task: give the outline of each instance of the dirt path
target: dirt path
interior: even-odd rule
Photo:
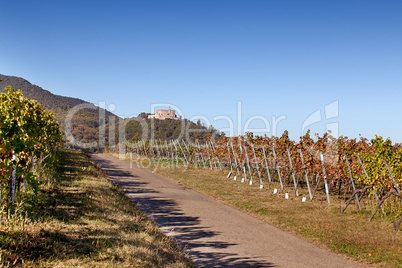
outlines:
[[[260,220],[186,187],[170,179],[154,173],[148,170],[107,155],[96,154],[91,156],[95,162],[99,163],[113,181],[119,185],[122,189],[138,206],[144,212],[157,223],[161,230],[169,236],[174,238],[191,257],[198,266],[203,267],[362,267],[358,264],[335,254],[329,252]]]

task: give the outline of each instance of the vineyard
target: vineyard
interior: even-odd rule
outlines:
[[[183,140],[162,141],[158,140],[137,140],[115,148],[130,154],[160,160],[167,160],[174,164],[182,163],[188,168],[204,168],[220,170],[228,178],[232,178],[248,184],[259,184],[260,189],[273,189],[273,194],[283,194],[288,200],[291,195],[295,197],[302,197],[301,201],[314,201],[331,203],[333,201],[341,202],[340,212],[343,213],[353,203],[360,210],[365,210],[369,222],[376,217],[387,217],[393,221],[395,230],[399,230],[402,220],[401,194],[400,189],[402,182],[402,146],[398,144],[393,145],[390,139],[385,140],[378,136],[370,141],[364,138],[356,139],[349,139],[345,137],[334,138],[329,132],[320,137],[317,133],[313,139],[309,131],[297,142],[290,139],[286,130],[281,137],[253,136],[252,132],[242,136],[229,138],[221,137],[215,141],[188,143]]]
[[[35,192],[37,190],[39,182],[35,171],[37,166],[51,154],[56,145],[62,144],[63,140],[58,124],[55,120],[54,115],[50,112],[43,110],[42,106],[35,101],[27,98],[23,95],[21,91],[5,87],[6,93],[0,93],[0,174],[1,178],[0,187],[0,203],[2,210],[10,208],[22,198],[25,189],[30,189]]]

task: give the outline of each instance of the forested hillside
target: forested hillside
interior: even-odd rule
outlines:
[[[163,120],[154,119],[154,122],[147,118],[147,113],[141,113],[135,120],[127,119],[121,121],[121,125],[125,120],[129,120],[125,127],[126,139],[129,140],[138,140],[143,138],[142,135],[144,133],[143,128],[148,129],[148,138],[159,140],[186,139],[185,140],[189,139],[192,141],[198,140],[202,142],[206,141],[212,135],[219,136],[223,135],[211,126],[207,127],[203,125],[199,121],[196,123],[186,119],[180,120],[167,119]],[[142,125],[140,122],[142,119]],[[151,138],[151,132],[153,133]]]
[[[8,76],[0,74],[0,79],[4,80],[0,84],[0,92],[4,92],[4,88],[9,85],[15,88],[22,90],[23,94],[30,99],[37,100],[45,109],[53,112],[64,136],[67,145],[70,141],[66,135],[65,123],[66,117],[71,110],[79,105],[84,105],[88,108],[78,110],[74,115],[72,119],[71,132],[75,140],[80,143],[78,147],[83,144],[89,144],[93,142],[99,142],[99,134],[100,130],[105,133],[105,145],[108,146],[117,143],[120,137],[119,133],[120,129],[124,130],[126,139],[129,140],[142,138],[143,129],[142,125],[147,126],[148,132],[147,138],[151,138],[166,140],[181,138],[186,138],[182,131],[183,129],[198,130],[190,132],[188,136],[191,140],[198,139],[201,141],[207,140],[208,135],[216,131],[212,127],[207,128],[199,123],[197,124],[188,120],[155,120],[153,124],[147,117],[147,113],[141,113],[136,120],[130,119],[123,120],[114,114],[81,99],[56,95],[22,78],[13,76]],[[105,115],[105,125],[100,127],[100,113]],[[127,125],[123,128],[119,128],[122,123]],[[110,124],[114,124],[114,128],[110,128]],[[139,123],[142,119],[143,124]],[[150,135],[153,130],[153,136]]]
[[[44,108],[46,110],[52,111],[55,115],[56,119],[59,124],[64,136],[65,136],[65,119],[69,111],[74,107],[81,104],[86,104],[94,109],[81,109],[76,113],[72,119],[71,131],[76,140],[83,142],[92,142],[97,140],[99,136],[99,109],[101,109],[90,103],[77,98],[67,97],[53,94],[39,86],[31,84],[30,82],[22,78],[11,76],[0,75],[0,79],[4,79],[0,84],[0,92],[4,92],[4,88],[9,85],[15,88],[22,90],[23,94],[30,99],[37,100]],[[105,120],[107,125],[110,117],[115,117],[115,121],[118,122],[120,118],[113,114],[107,111],[104,111],[106,115]]]

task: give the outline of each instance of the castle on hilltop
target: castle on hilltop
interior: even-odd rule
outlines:
[[[148,115],[148,119],[154,118],[155,119],[164,120],[166,119],[181,120],[181,115],[179,119],[176,115],[175,110],[170,110],[172,109],[166,110],[160,109],[155,111],[155,114],[152,114]]]

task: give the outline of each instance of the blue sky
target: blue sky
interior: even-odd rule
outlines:
[[[354,138],[360,134],[370,139],[376,134],[391,138],[395,142],[402,142],[402,1],[241,1],[235,0],[169,1],[1,1],[0,6],[2,11],[0,37],[0,73],[22,77],[56,94],[80,98],[96,104],[102,101],[116,106],[115,114],[127,117],[151,111],[151,104],[165,103],[180,109],[186,118],[206,118],[215,128],[224,129],[230,125],[226,120],[214,120],[218,115],[230,117],[234,125],[234,135],[238,134],[238,126],[244,131],[246,120],[254,118],[248,128],[264,128],[263,117],[269,125],[268,135],[280,135],[286,128],[293,139],[299,139],[303,124],[315,111],[320,110],[322,120],[307,126],[314,132],[323,133],[327,127],[338,129],[338,134]],[[338,101],[327,112],[333,116],[326,116],[324,107]],[[239,101],[241,105],[241,121],[238,117]],[[282,118],[274,129],[274,121]]]

